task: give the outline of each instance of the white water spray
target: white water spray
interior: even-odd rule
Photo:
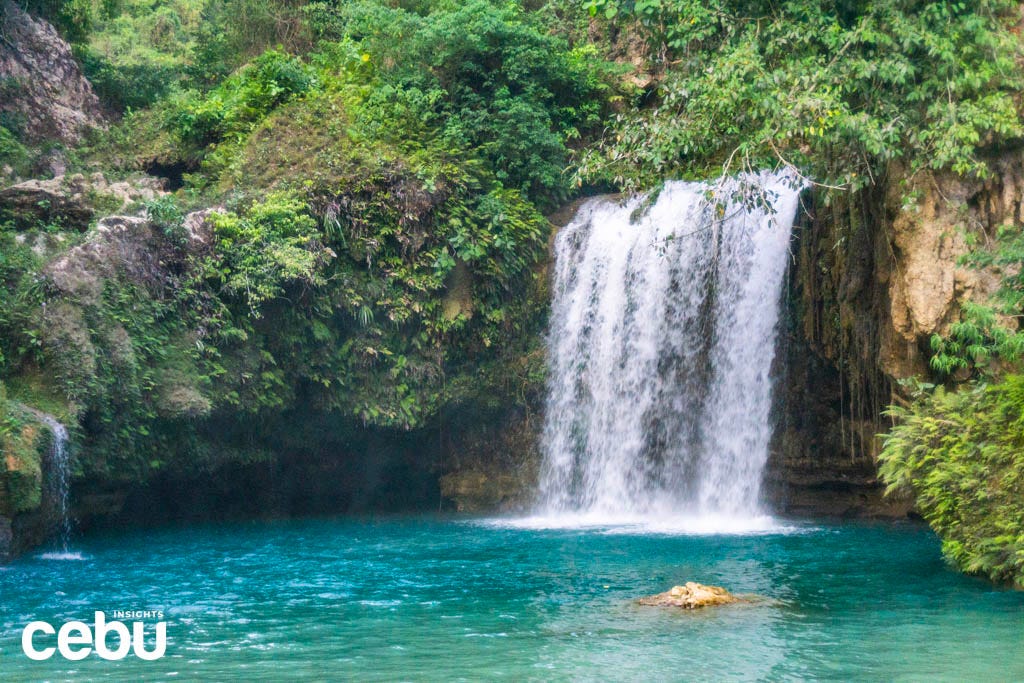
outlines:
[[[764,515],[758,498],[770,440],[771,366],[773,361],[791,227],[797,210],[800,184],[786,174],[764,174],[723,181],[714,185],[670,181],[647,210],[641,197],[622,204],[601,199],[588,203],[557,237],[555,287],[549,348],[550,377],[544,436],[540,515],[599,524],[687,518],[703,529],[757,528]]]

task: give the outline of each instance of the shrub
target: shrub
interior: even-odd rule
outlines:
[[[267,51],[208,94],[193,91],[183,94],[172,111],[171,123],[179,135],[186,141],[201,147],[218,142],[229,136],[242,138],[274,108],[310,90],[317,83],[313,71],[299,59],[276,51]]]
[[[945,555],[961,570],[1024,586],[1024,376],[1010,375],[1001,383],[990,385],[978,384],[953,392],[940,388],[919,398],[908,408],[891,408],[889,412],[900,422],[886,435],[880,459],[880,474],[888,486],[888,493],[912,493],[923,516],[942,538]]]
[[[95,92],[105,106],[121,113],[129,109],[140,109],[152,105],[168,93],[171,87],[180,77],[180,72],[171,66],[154,62],[134,63],[116,63],[88,46],[76,45],[73,52],[81,65],[83,73],[93,86]]]
[[[366,59],[376,67],[380,86],[369,95],[361,124],[376,135],[399,143],[408,139],[409,124],[429,136],[437,136],[453,154],[479,157],[503,185],[545,205],[564,199],[568,188],[568,143],[599,126],[609,90],[605,80],[610,69],[594,50],[573,49],[515,3],[494,3],[482,0],[422,3],[416,11],[365,0],[352,3],[314,3],[310,9],[314,29],[322,38],[356,40]]]

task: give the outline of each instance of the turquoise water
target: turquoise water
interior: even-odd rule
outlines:
[[[1024,680],[1024,592],[1002,590],[949,571],[940,557],[937,539],[925,529],[908,525],[797,526],[779,533],[739,536],[685,536],[591,530],[534,530],[452,519],[393,519],[376,521],[324,520],[109,533],[78,542],[84,560],[47,560],[34,555],[0,569],[0,679],[7,681],[48,679],[181,680],[481,680]],[[167,614],[167,656],[153,663],[135,659],[31,662],[20,651],[20,630],[31,620],[92,622],[93,610],[161,609]],[[736,592],[760,594],[771,600],[694,612],[638,607],[632,600],[688,580],[724,585]]]

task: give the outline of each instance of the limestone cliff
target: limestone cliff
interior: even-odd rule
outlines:
[[[782,337],[783,406],[769,476],[769,491],[786,510],[843,514],[904,514],[906,503],[883,501],[874,474],[880,442],[877,435],[889,425],[881,413],[889,403],[900,400],[899,380],[914,376],[928,377],[929,340],[933,334],[944,334],[958,318],[965,300],[984,301],[998,286],[998,273],[961,265],[971,240],[988,241],[1002,224],[1020,224],[1024,185],[1024,157],[1016,150],[990,159],[991,176],[983,180],[964,179],[948,173],[922,172],[911,178],[897,164],[874,187],[851,196],[832,196],[826,205],[822,193],[809,195],[805,214],[794,235],[795,260],[790,287],[790,321]]]

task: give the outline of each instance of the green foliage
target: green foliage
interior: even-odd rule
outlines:
[[[84,40],[89,34],[93,27],[96,15],[92,0],[17,0],[18,4],[31,13],[42,17],[54,25],[68,41]]]
[[[162,97],[168,93],[172,85],[180,78],[180,74],[171,66],[149,61],[140,63],[116,63],[89,46],[75,45],[74,53],[81,66],[84,75],[90,82],[100,100],[110,108],[122,112],[131,109],[140,109],[154,104]]]
[[[1018,363],[1024,355],[1024,335],[1019,328],[1019,321],[1024,314],[1024,235],[1019,226],[1009,224],[1000,227],[994,243],[976,247],[962,260],[967,265],[977,268],[985,268],[1000,274],[1000,285],[992,301],[983,303],[967,302],[963,307],[961,320],[951,325],[949,333],[945,335],[934,335],[931,340],[931,368],[943,376],[966,373],[975,378],[995,376],[1002,367]]]
[[[219,142],[230,136],[236,139],[242,138],[274,108],[310,90],[317,83],[311,70],[298,59],[276,51],[268,51],[238,73],[228,78],[217,88],[207,94],[191,91],[181,94],[172,113],[171,124],[184,141],[202,147]]]
[[[6,126],[0,125],[0,166],[10,166],[14,171],[16,175],[26,175],[30,171],[33,161],[33,155]]]
[[[304,3],[291,0],[119,0],[59,2],[33,0],[30,4],[43,8],[43,14],[64,28],[85,73],[102,101],[110,108],[119,112],[154,105],[176,88],[204,90],[222,80],[251,58],[276,45],[292,51],[308,49],[310,42],[302,11]],[[68,21],[59,18],[70,12]]]
[[[25,241],[19,241],[16,233],[0,224],[0,374],[4,374],[8,364],[21,357],[33,356],[39,351],[40,341],[30,322],[42,300],[42,289],[34,273],[40,266],[39,260]]]
[[[605,80],[610,70],[594,48],[570,48],[516,3],[468,2],[429,2],[413,10],[365,0],[352,3],[311,3],[309,10],[313,29],[321,38],[356,41],[366,60],[374,65],[379,85],[368,95],[362,125],[380,139],[399,144],[409,139],[409,131],[418,131],[420,139],[436,136],[445,150],[481,159],[500,183],[538,202],[550,204],[565,197],[568,185],[565,173],[569,143],[599,126],[609,90]]]
[[[146,213],[151,222],[167,234],[174,234],[180,232],[185,215],[173,195],[162,195],[146,203]]]
[[[42,490],[42,457],[52,438],[38,420],[12,401],[7,401],[2,383],[0,383],[0,452],[3,456],[0,460],[0,514],[10,516],[38,508],[41,502]]]
[[[940,388],[914,402],[909,408],[892,408],[889,413],[899,421],[886,437],[880,459],[880,473],[891,493],[913,493],[921,513],[942,538],[944,552],[959,569],[1024,586],[1024,376],[1010,375],[1001,383],[988,386],[980,383],[953,393]]]
[[[968,264],[976,267],[995,268],[1001,273],[1000,288],[995,297],[995,303],[1001,313],[1017,316],[1024,312],[1024,237],[1024,232],[1018,224],[1010,223],[999,228],[995,244],[988,248],[974,250],[967,260]]]
[[[1017,20],[1016,3],[998,1],[917,3],[900,0],[813,3],[799,0],[768,4],[734,0],[699,2],[692,0],[588,0],[590,11],[613,27],[633,26],[647,39],[652,69],[661,74],[653,107],[618,115],[610,132],[596,149],[584,153],[579,175],[580,180],[608,179],[622,185],[649,184],[674,175],[714,176],[737,168],[794,165],[818,181],[855,189],[873,181],[895,159],[911,169],[951,169],[960,174],[988,174],[978,149],[1021,135],[1021,123],[1014,96],[1021,86],[1021,43],[1012,29]]]
[[[323,267],[334,255],[321,245],[318,226],[301,199],[285,193],[276,193],[253,205],[241,216],[232,212],[217,214],[213,218],[216,247],[203,264],[204,276],[214,281],[214,286],[225,295],[244,301],[252,317],[259,317],[261,307],[265,302],[285,295],[287,286],[317,287],[324,284]]]
[[[309,51],[311,38],[303,10],[308,3],[303,0],[220,0],[216,2],[204,2],[202,20],[193,35],[195,44],[187,70],[194,86],[213,85],[250,59],[271,48],[276,48],[295,54]]]
[[[994,310],[987,306],[967,302],[963,307],[961,320],[952,324],[947,335],[933,335],[930,342],[933,354],[929,361],[931,368],[943,376],[952,375],[958,371],[965,370],[975,377],[989,376],[990,362],[994,357],[1009,363],[1017,362],[1024,354],[1024,335],[1000,322]]]
[[[254,434],[238,425],[266,424],[295,409],[323,411],[358,425],[403,431],[435,424],[445,407],[523,401],[543,384],[543,354],[538,350],[548,302],[542,270],[550,227],[537,208],[566,196],[569,147],[597,128],[608,101],[607,69],[594,48],[572,48],[517,4],[433,2],[402,10],[384,2],[318,4],[236,2],[122,0],[95,15],[93,33],[75,50],[108,106],[125,110],[124,120],[90,143],[84,158],[124,169],[161,165],[187,168],[185,191],[146,203],[151,229],[138,228],[127,238],[90,234],[98,267],[70,268],[57,279],[24,245],[0,255],[11,262],[0,297],[0,376],[18,381],[38,376],[64,399],[82,428],[85,476],[138,482],[161,470],[197,471],[253,455]],[[311,51],[303,27],[286,40],[262,43],[299,15],[317,28],[321,42]],[[184,217],[185,205],[227,205],[203,220]],[[251,41],[242,26],[261,26]]]

